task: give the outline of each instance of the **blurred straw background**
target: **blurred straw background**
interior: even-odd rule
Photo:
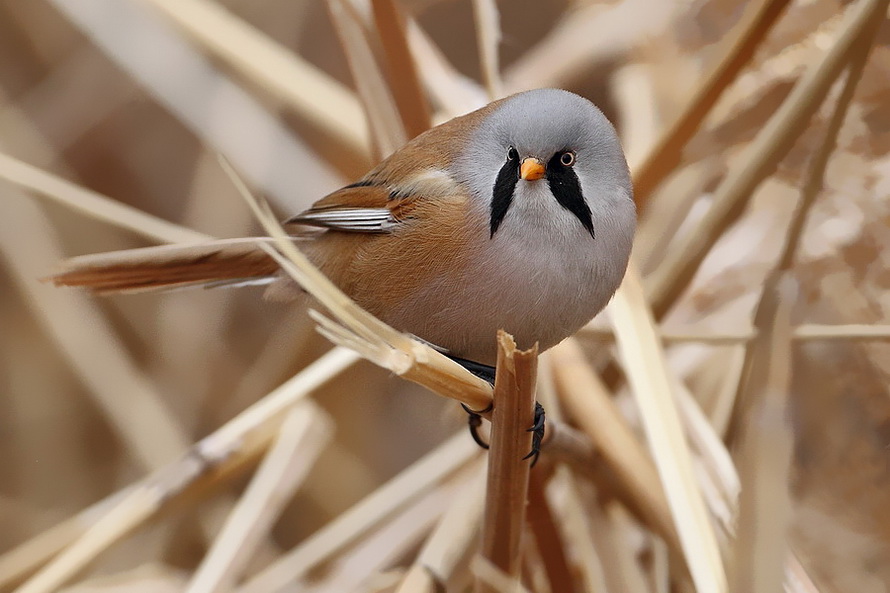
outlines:
[[[0,591],[208,592],[514,590],[476,554],[484,494],[483,455],[464,433],[465,417],[456,405],[328,343],[305,311],[262,300],[261,289],[193,291],[101,298],[41,283],[68,256],[163,243],[260,234],[262,229],[216,160],[221,152],[283,218],[364,173],[370,165],[428,126],[522,89],[556,85],[583,94],[601,106],[620,130],[637,187],[640,223],[632,266],[624,285],[605,313],[573,339],[541,356],[537,393],[553,420],[578,428],[595,461],[566,463],[545,452],[532,474],[521,574],[524,589],[535,592],[794,591],[878,593],[890,590],[890,323],[890,36],[886,0],[501,0],[29,0],[0,0],[0,532]]]

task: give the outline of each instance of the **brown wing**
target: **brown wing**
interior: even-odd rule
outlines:
[[[391,231],[399,222],[409,216],[416,194],[401,196],[397,190],[370,182],[359,182],[332,193],[317,202],[309,209],[287,220],[285,224],[298,224],[318,227],[347,232],[372,233],[383,233]]]
[[[484,108],[449,121],[418,136],[383,161],[359,181],[330,194],[317,202],[309,209],[288,220],[288,224],[300,224],[348,232],[371,233],[384,233],[392,231],[402,221],[408,219],[418,202],[454,196],[463,193],[450,174],[451,166],[466,145],[479,120],[487,116],[498,104],[492,103]]]

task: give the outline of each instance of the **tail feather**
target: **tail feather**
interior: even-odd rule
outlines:
[[[252,283],[274,278],[278,270],[276,262],[258,246],[269,239],[248,238],[221,240],[195,245],[169,245],[96,254],[72,258],[64,263],[64,270],[48,278],[59,286],[86,287],[98,294],[147,292],[204,284]]]

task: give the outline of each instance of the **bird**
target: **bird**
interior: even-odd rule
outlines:
[[[496,332],[501,329],[513,335],[518,347],[546,350],[576,332],[604,308],[622,281],[629,259],[636,223],[631,178],[617,133],[605,115],[590,100],[562,89],[537,89],[511,95],[425,131],[380,162],[362,178],[326,196],[285,222],[298,248],[345,293],[379,319],[434,346],[472,370],[493,368],[497,358]],[[187,286],[266,284],[270,298],[300,298],[301,290],[250,237],[186,245],[167,245],[71,258],[52,279],[58,285],[87,287],[98,293],[151,291]]]

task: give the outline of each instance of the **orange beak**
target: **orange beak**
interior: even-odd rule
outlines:
[[[520,175],[523,180],[537,180],[542,178],[545,174],[545,165],[538,159],[530,156],[522,161],[520,169]]]

